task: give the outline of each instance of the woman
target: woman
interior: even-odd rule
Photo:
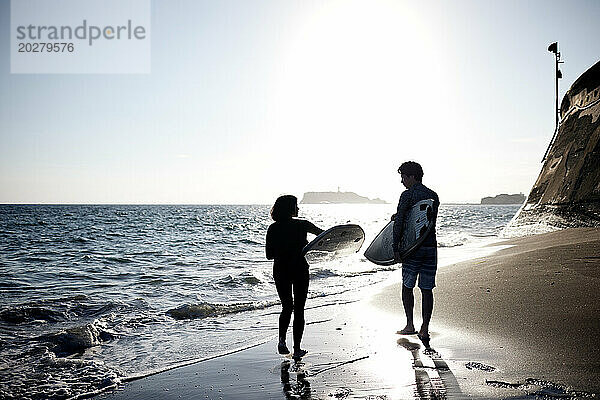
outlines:
[[[274,260],[273,271],[277,291],[282,304],[282,309],[279,319],[279,334],[278,353],[283,354],[289,353],[286,343],[286,335],[292,313],[294,313],[293,332],[293,357],[298,360],[308,352],[301,349],[300,345],[304,329],[304,307],[308,292],[309,280],[309,266],[301,252],[303,248],[307,243],[307,233],[318,235],[324,231],[308,221],[296,218],[298,214],[297,197],[290,195],[285,195],[278,198],[271,210],[271,217],[275,222],[269,226],[266,238],[266,258]]]

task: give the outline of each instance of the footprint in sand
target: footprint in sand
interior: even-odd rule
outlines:
[[[465,367],[470,370],[471,370],[475,369],[487,372],[492,372],[496,370],[496,368],[492,366],[484,364],[477,362],[469,362],[465,364]]]

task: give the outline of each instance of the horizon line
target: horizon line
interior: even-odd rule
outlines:
[[[271,206],[271,203],[42,203],[30,203],[26,202],[22,203],[8,203],[0,202],[0,206]],[[304,205],[382,205],[393,205],[396,203],[385,203],[381,204],[365,203],[301,203]],[[470,202],[460,202],[452,201],[450,202],[440,202],[441,205],[522,205],[522,203],[516,204],[485,204]]]

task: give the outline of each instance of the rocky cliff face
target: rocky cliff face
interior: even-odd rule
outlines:
[[[550,149],[539,176],[530,193],[524,206],[513,223],[524,224],[543,222],[561,228],[573,226],[600,226],[600,61],[588,70],[576,81],[565,95],[561,104],[561,122],[555,140]]]

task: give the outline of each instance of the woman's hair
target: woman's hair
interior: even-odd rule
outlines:
[[[413,161],[407,161],[402,164],[398,169],[398,173],[402,173],[406,175],[411,176],[411,175],[415,177],[416,181],[421,182],[423,175],[423,171],[421,165]]]
[[[284,195],[277,198],[270,212],[271,216],[274,221],[279,221],[287,219],[291,219],[296,213],[297,202],[297,198],[292,195]]]

